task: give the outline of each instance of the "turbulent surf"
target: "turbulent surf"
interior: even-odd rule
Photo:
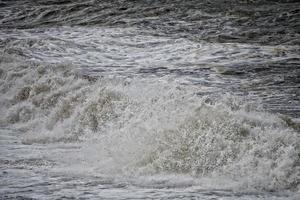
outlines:
[[[62,199],[66,198],[85,199],[293,199],[299,198],[300,186],[300,92],[299,23],[299,3],[295,1],[225,1],[221,0],[205,1],[143,1],[60,1],[56,0],[38,1],[14,1],[0,1],[0,176],[2,181],[0,191],[0,199]]]

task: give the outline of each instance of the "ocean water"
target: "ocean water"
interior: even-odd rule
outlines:
[[[300,62],[299,49],[300,3],[292,0],[255,0],[251,1],[205,0],[151,0],[130,1],[126,0],[35,0],[1,0],[0,8],[0,199],[227,199],[300,199]]]

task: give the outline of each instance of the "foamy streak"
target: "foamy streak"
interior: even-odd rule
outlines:
[[[1,27],[12,28],[25,28],[43,26],[77,25],[82,26],[104,26],[127,27],[141,27],[157,32],[154,34],[170,35],[182,37],[187,37],[192,39],[225,42],[254,43],[269,44],[288,44],[299,45],[299,37],[297,29],[299,29],[299,16],[298,12],[299,2],[294,0],[278,0],[274,1],[266,0],[255,0],[251,1],[237,0],[219,0],[201,1],[197,0],[179,1],[181,0],[147,1],[143,0],[137,1],[111,0],[80,0],[67,1],[55,0],[38,0],[34,1],[28,0],[12,0],[0,2],[0,23]]]
[[[20,129],[24,132],[23,141],[27,144],[35,143],[72,142],[81,142],[83,147],[82,153],[86,155],[81,165],[87,165],[91,166],[100,173],[112,174],[135,175],[139,176],[166,173],[186,174],[196,177],[224,177],[229,180],[235,180],[239,182],[241,189],[251,188],[257,190],[277,191],[286,189],[299,190],[300,170],[299,161],[300,142],[298,128],[295,124],[288,123],[279,116],[264,112],[257,106],[245,104],[240,100],[229,95],[225,95],[218,100],[195,95],[197,90],[176,85],[168,79],[153,80],[149,79],[139,80],[96,80],[89,77],[81,77],[67,65],[45,66],[38,64],[25,62],[6,55],[1,55],[1,96],[0,100],[1,108],[1,126]]]
[[[294,116],[300,116],[300,102],[297,96],[297,89],[299,69],[298,64],[298,51],[296,46],[265,46],[238,44],[226,44],[202,42],[198,43],[183,39],[176,39],[168,37],[159,37],[131,28],[124,29],[99,27],[97,28],[64,27],[58,28],[5,31],[1,32],[2,41],[0,41],[3,51],[9,54],[14,54],[26,57],[30,60],[56,65],[60,63],[72,63],[72,67],[80,67],[84,74],[116,77],[118,75],[127,77],[138,76],[174,76],[178,82],[189,84],[198,84],[202,93],[212,93],[231,91],[242,94],[250,94],[254,98],[261,98],[266,109]]]

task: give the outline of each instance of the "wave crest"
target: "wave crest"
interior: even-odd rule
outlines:
[[[299,132],[293,120],[274,114],[265,112],[258,106],[246,102],[230,95],[214,96],[199,96],[196,88],[172,84],[167,78],[135,80],[113,79],[100,79],[88,78],[72,70],[70,66],[66,65],[44,66],[40,64],[27,63],[17,59],[2,59],[1,68],[1,81],[0,90],[2,94],[0,99],[1,109],[1,126],[16,128],[24,132],[23,139],[24,143],[82,142],[83,146],[84,162],[93,166],[102,173],[119,173],[141,175],[149,175],[164,173],[170,174],[174,173],[186,174],[196,177],[222,177],[239,182],[241,188],[254,188],[258,190],[278,191],[288,189],[299,190],[300,170],[299,164],[300,146]]]

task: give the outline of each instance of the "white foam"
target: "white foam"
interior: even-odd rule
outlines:
[[[225,180],[236,189],[279,191],[288,189],[299,190],[300,167],[299,162],[300,139],[297,130],[287,124],[280,115],[264,112],[259,106],[249,105],[242,100],[229,94],[221,96],[217,99],[206,96],[197,96],[198,90],[191,87],[179,85],[171,81],[167,77],[159,79],[100,79],[96,81],[87,77],[82,77],[72,70],[72,66],[64,65],[46,66],[14,60],[0,63],[3,72],[1,88],[1,126],[12,127],[23,130],[23,140],[25,144],[40,143],[76,142],[82,147],[72,155],[72,152],[59,156],[49,155],[52,159],[65,163],[66,170],[75,169],[75,171],[90,171],[94,173],[114,175],[125,177],[161,177],[168,180],[166,185],[177,185],[204,184],[202,180],[210,179],[209,185],[222,188],[224,184],[215,180]],[[173,178],[174,174],[183,176],[183,182]]]

